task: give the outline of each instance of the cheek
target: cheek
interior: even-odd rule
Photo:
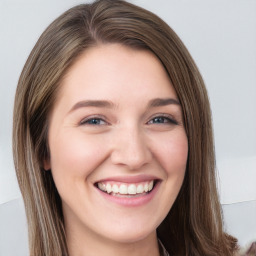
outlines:
[[[159,145],[158,155],[160,159],[161,164],[166,172],[167,172],[167,175],[175,175],[184,174],[186,168],[188,152],[188,145],[187,138],[185,133],[181,133],[164,140],[164,142],[162,146]]]
[[[104,150],[102,147],[102,141],[100,144],[100,140],[95,141],[91,138],[86,136],[83,134],[77,134],[70,132],[66,132],[61,134],[60,134],[51,140],[50,149],[51,162],[51,166],[53,174],[56,178],[60,177],[61,180],[66,180],[64,179],[69,178],[83,177],[85,180],[87,177],[97,166],[104,158]],[[58,182],[58,180],[55,181]]]

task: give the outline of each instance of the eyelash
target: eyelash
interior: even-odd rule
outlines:
[[[97,116],[93,116],[95,117],[90,117],[82,120],[80,123],[80,125],[90,125],[95,126],[107,124],[109,123],[105,121],[103,117]],[[91,122],[94,120],[102,122],[103,120],[104,124],[100,124],[90,123]]]
[[[161,115],[157,115],[150,119],[146,124],[158,124],[156,125],[162,124],[167,125],[169,124],[178,125],[178,122],[172,117],[168,115],[164,114],[159,114]],[[80,123],[80,125],[86,125],[99,126],[107,124],[108,125],[109,123],[103,119],[105,118],[104,117],[96,116],[92,117],[90,117],[82,120]],[[152,123],[154,122],[152,121],[157,119],[163,121],[159,123]],[[103,124],[99,123],[101,122],[105,122]],[[96,123],[91,123],[94,122]]]
[[[158,119],[162,119],[163,122],[159,123],[151,123],[154,124],[163,124],[167,125],[169,124],[178,125],[178,123],[172,116],[164,114],[159,114],[161,115],[157,115],[152,118],[151,119],[148,123],[147,121],[147,124],[153,121],[154,120]]]

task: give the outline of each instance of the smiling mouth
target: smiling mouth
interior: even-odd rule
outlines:
[[[140,197],[149,194],[154,188],[157,182],[157,180],[150,180],[152,181],[148,181],[137,183],[129,183],[113,182],[109,181],[105,182],[97,182],[95,185],[98,189],[107,194],[117,197],[124,197],[129,198]]]

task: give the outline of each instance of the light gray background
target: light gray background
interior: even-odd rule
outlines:
[[[148,9],[159,15],[176,31],[190,51],[198,66],[203,76],[207,86],[212,107],[215,137],[220,196],[224,212],[227,231],[239,238],[240,244],[245,245],[251,240],[256,240],[256,117],[256,0],[133,0],[132,2]],[[0,255],[27,255],[27,240],[24,210],[14,171],[11,148],[12,112],[15,90],[20,72],[33,46],[40,35],[49,23],[68,8],[87,1],[69,0],[0,0],[0,121]]]

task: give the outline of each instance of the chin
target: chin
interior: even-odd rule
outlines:
[[[145,221],[145,217],[143,221],[139,220],[135,220],[124,223],[117,222],[110,227],[112,228],[106,227],[104,231],[102,228],[101,232],[102,236],[107,237],[107,238],[120,243],[135,243],[139,241],[143,240],[153,235],[155,235],[156,231],[158,225],[153,225],[153,223],[149,221]],[[150,226],[148,225],[150,222]]]
[[[127,243],[127,244],[131,243],[135,243],[145,239],[154,234],[155,234],[156,230],[146,231],[143,230],[134,232],[128,232],[126,231],[120,232],[121,230],[117,231],[119,232],[112,232],[112,233],[108,235],[108,238],[113,241],[115,241],[119,243]]]

